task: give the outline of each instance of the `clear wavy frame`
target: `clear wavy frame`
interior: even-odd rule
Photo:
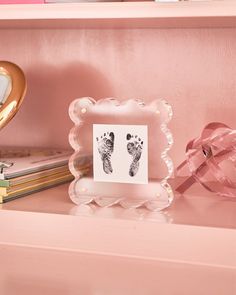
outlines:
[[[96,101],[92,98],[88,97],[83,98],[78,98],[72,102],[69,108],[69,114],[71,119],[75,124],[69,134],[69,140],[70,144],[75,151],[75,152],[71,157],[69,163],[69,168],[75,179],[71,184],[69,188],[69,194],[73,202],[77,204],[87,204],[91,202],[95,202],[100,206],[110,206],[115,204],[119,204],[126,208],[144,206],[151,210],[161,210],[169,206],[173,199],[173,193],[171,187],[168,183],[168,180],[173,174],[174,169],[172,159],[167,155],[173,144],[173,138],[171,133],[167,126],[173,115],[171,106],[163,99],[154,100],[146,104],[143,100],[133,100],[119,101],[113,98],[107,98]],[[82,176],[81,172],[78,168],[78,160],[80,165],[86,163],[92,165],[93,161],[91,155],[83,155],[81,147],[82,145],[80,141],[80,130],[86,123],[83,118],[86,113],[91,107],[95,107],[109,110],[109,106],[114,109],[114,105],[116,111],[123,110],[131,106],[138,109],[149,108],[155,109],[155,111],[161,118],[160,130],[164,135],[166,139],[165,147],[161,153],[161,158],[164,162],[167,168],[167,173],[164,178],[160,181],[160,185],[166,193],[167,197],[163,198],[159,193],[155,200],[143,199],[136,200],[136,201],[127,199],[127,197],[123,197],[115,198],[111,196],[105,200],[101,201],[102,196],[93,196],[84,198],[79,196],[79,194],[76,190],[76,185]]]

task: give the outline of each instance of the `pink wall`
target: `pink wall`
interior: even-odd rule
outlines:
[[[221,121],[236,128],[235,112],[236,104],[236,28],[230,29],[162,29],[116,30],[0,30],[0,59],[12,61],[19,64],[25,71],[28,81],[28,93],[21,110],[9,125],[1,132],[0,141],[2,145],[68,146],[67,135],[72,125],[67,114],[68,105],[75,97],[88,96],[98,98],[114,96],[122,99],[131,98],[142,98],[149,100],[156,98],[165,98],[172,104],[174,111],[174,118],[171,124],[175,139],[175,144],[172,150],[172,154],[177,165],[183,159],[185,146],[189,139],[197,136],[204,125],[212,121]]]

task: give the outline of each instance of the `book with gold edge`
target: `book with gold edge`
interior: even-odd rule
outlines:
[[[16,192],[29,187],[34,187],[35,185],[39,185],[45,183],[46,183],[49,181],[57,180],[58,179],[62,179],[64,176],[66,179],[67,175],[68,177],[72,174],[68,171],[66,172],[62,172],[44,177],[37,179],[32,180],[27,182],[16,185],[15,185],[8,187],[0,187],[0,195],[3,196],[7,196],[8,194]]]
[[[57,167],[29,174],[24,175],[9,179],[0,180],[0,187],[10,187],[18,185],[31,181],[35,180],[39,180],[43,178],[48,177],[52,175],[56,175],[59,173],[69,173],[69,170],[68,165],[64,165],[60,167]]]
[[[23,148],[0,148],[0,203],[1,203],[36,192],[70,181],[74,178],[71,173],[68,166],[68,161],[72,153],[71,150],[53,149]],[[91,169],[91,161],[87,161],[89,156],[82,156],[77,158],[76,165],[80,168],[81,174],[87,174]]]
[[[44,181],[40,183],[35,183],[27,185],[29,186],[24,186],[16,190],[9,192],[6,196],[0,195],[0,203],[2,203],[27,195],[40,191],[53,187],[57,185],[65,183],[72,180],[73,178],[74,177],[70,174],[63,176],[57,178]]]

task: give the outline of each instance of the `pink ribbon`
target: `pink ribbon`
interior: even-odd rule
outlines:
[[[228,197],[236,197],[236,130],[233,130],[225,124],[215,122],[209,124],[204,128],[200,137],[190,141],[186,147],[186,153],[187,159],[177,167],[177,175],[187,164],[192,175],[180,185],[176,190],[182,194],[196,181],[202,185],[207,189],[220,195]]]

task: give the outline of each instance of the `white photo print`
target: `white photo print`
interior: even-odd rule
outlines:
[[[93,171],[94,181],[107,182],[129,183],[142,184],[148,184],[148,129],[146,125],[123,125],[101,124],[93,124]]]

